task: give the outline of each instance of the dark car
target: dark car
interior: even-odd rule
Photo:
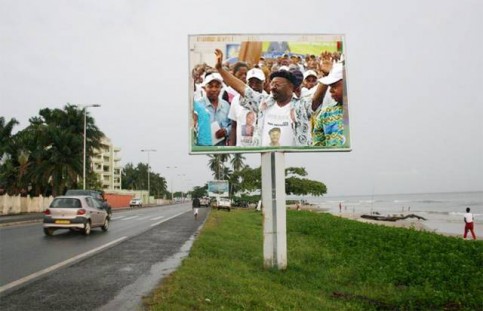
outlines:
[[[113,216],[112,215],[112,209],[108,202],[104,199],[103,194],[101,191],[94,190],[74,189],[70,189],[66,191],[65,195],[68,196],[72,196],[87,195],[92,197],[100,204],[101,208],[105,209],[108,214],[109,217]]]

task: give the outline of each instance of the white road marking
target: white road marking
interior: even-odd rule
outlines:
[[[123,221],[126,220],[134,219],[139,217],[139,215],[135,215],[135,216],[126,217],[122,219]]]
[[[151,227],[154,226],[158,225],[169,220],[179,216],[185,213],[190,210],[185,210],[187,211],[184,211],[168,218],[158,222],[154,223],[150,225]]]
[[[157,216],[159,217],[155,217],[150,220],[157,220],[165,217],[163,216]]]
[[[111,220],[115,220],[124,218],[125,216],[124,215],[122,216],[111,217]]]
[[[91,254],[101,250],[119,242],[127,238],[126,236],[120,238],[81,254],[49,267],[34,273],[15,281],[0,287],[0,293],[29,281],[43,275],[76,261]]]

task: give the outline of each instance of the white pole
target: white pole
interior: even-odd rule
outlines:
[[[147,152],[148,158],[147,166],[147,170],[148,192],[147,202],[149,205],[150,201],[150,152],[156,152],[156,150],[154,149],[142,149],[141,152]]]
[[[86,115],[87,107],[84,107],[84,116],[83,135],[83,190],[87,189],[86,188]]]
[[[87,108],[92,107],[100,107],[102,106],[98,104],[94,104],[92,105],[88,105],[82,106],[84,111],[84,117],[83,136],[83,188],[85,191],[86,187],[86,129],[87,123],[86,125]]]
[[[280,152],[272,152],[270,153],[262,153],[261,157],[262,175],[262,199],[264,218],[263,228],[264,230],[264,240],[263,244],[264,264],[264,268],[271,268],[275,267],[284,271],[287,267],[287,250],[286,227],[286,206],[285,183],[285,162],[284,153]]]
[[[171,195],[171,203],[173,203],[173,175],[172,172],[170,177],[171,181],[171,186],[170,184],[171,191],[170,189]],[[177,166],[173,166],[173,167],[168,166],[165,168],[170,169],[177,169]]]

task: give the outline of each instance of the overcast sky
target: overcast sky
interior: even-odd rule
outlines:
[[[483,0],[438,0],[373,1],[339,0],[271,1],[249,0],[232,2],[214,1],[109,0],[75,1],[0,0],[0,114],[8,120],[15,117],[20,123],[16,130],[26,128],[29,117],[36,116],[41,108],[62,108],[68,103],[79,105],[99,104],[103,107],[88,109],[100,128],[121,150],[122,164],[147,162],[147,154],[140,149],[158,149],[149,157],[152,170],[173,181],[174,190],[186,190],[188,186],[201,185],[212,179],[206,155],[188,155],[188,34],[252,33],[326,33],[345,34],[348,94],[352,147],[351,153],[289,153],[285,155],[286,166],[305,166],[311,179],[323,181],[328,186],[328,195],[474,191],[483,191],[483,17]],[[248,164],[254,167],[260,166],[260,154],[246,155]]]

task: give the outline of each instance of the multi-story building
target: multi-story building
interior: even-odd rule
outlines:
[[[92,159],[93,171],[100,176],[100,180],[102,183],[102,188],[105,190],[121,190],[121,168],[120,163],[121,159],[119,155],[121,149],[118,147],[114,147],[110,139],[104,136],[101,140],[102,147],[94,152],[95,155]]]

